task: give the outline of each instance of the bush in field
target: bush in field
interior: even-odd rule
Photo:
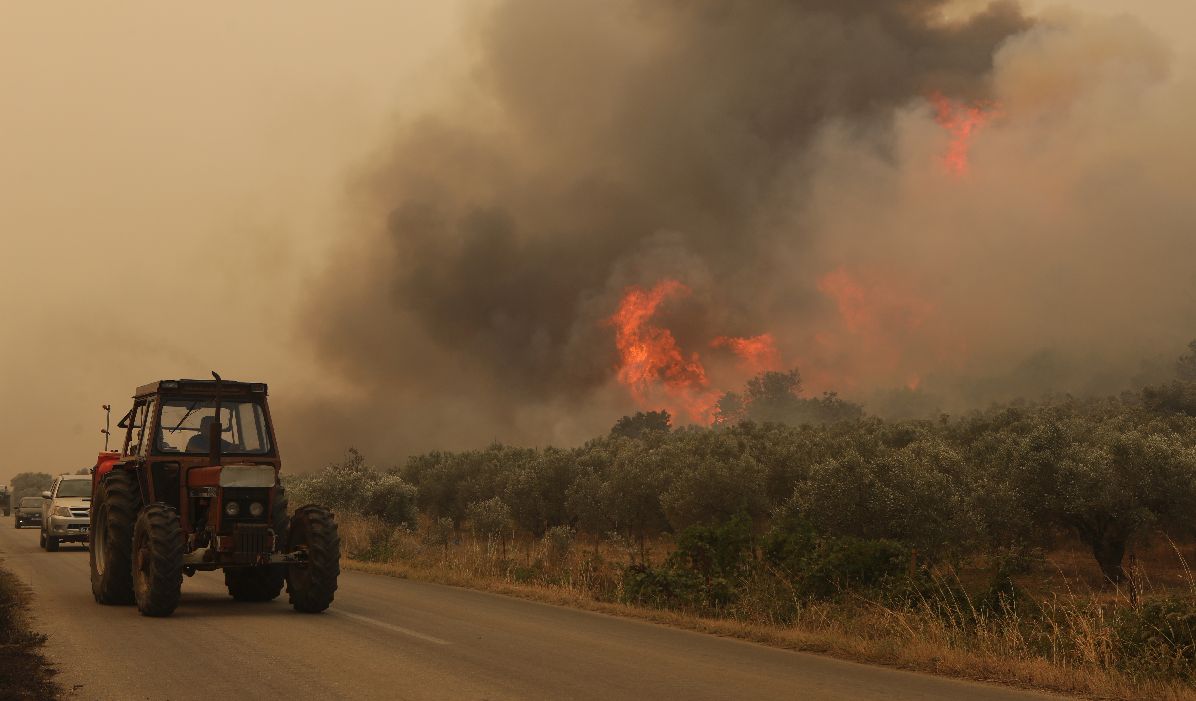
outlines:
[[[688,569],[708,581],[716,579],[733,580],[742,574],[751,554],[752,539],[751,522],[747,516],[741,515],[715,525],[691,526],[678,535],[675,548],[666,561],[668,566],[674,569]]]
[[[823,539],[804,560],[801,572],[798,578],[799,591],[810,596],[826,598],[849,589],[881,587],[901,578],[905,572],[910,558],[909,549],[896,541],[884,539],[863,539],[847,537]]]
[[[388,525],[395,526],[403,525],[412,530],[418,526],[418,511],[416,501],[416,489],[397,475],[390,474],[379,476],[370,484],[362,513],[367,516],[375,516]]]
[[[868,588],[886,585],[902,578],[910,563],[910,549],[894,540],[830,536],[820,533],[801,512],[796,500],[792,500],[774,513],[771,529],[763,537],[763,551],[765,559],[793,584],[798,594],[818,598],[833,596],[843,590],[863,587]]]
[[[455,531],[455,525],[452,519],[448,517],[441,517],[429,525],[425,530],[423,538],[425,544],[441,546],[446,549],[454,541]]]
[[[1176,677],[1190,681],[1196,679],[1196,603],[1187,598],[1168,597],[1147,601],[1138,607],[1122,610],[1115,626],[1117,657],[1122,670],[1139,677],[1172,678]]]
[[[366,463],[364,456],[354,448],[349,448],[343,462],[331,464],[318,472],[292,477],[287,484],[292,504],[296,506],[311,503],[323,505],[335,511],[362,513],[365,509],[373,486],[380,476]]]
[[[316,503],[337,511],[373,516],[392,526],[404,524],[413,530],[418,524],[417,490],[396,474],[381,474],[368,465],[363,455],[350,447],[343,462],[334,463],[315,473],[290,477],[286,482],[290,502],[294,505]]]
[[[565,559],[569,553],[576,535],[576,531],[568,526],[561,525],[548,528],[543,538],[546,556],[554,562],[559,562]]]
[[[744,515],[716,525],[691,526],[678,535],[676,547],[662,566],[654,567],[642,564],[632,564],[625,568],[623,577],[624,599],[630,602],[658,606],[673,606],[701,610],[723,609],[735,600],[740,579],[746,575],[750,567],[751,537],[750,521]]]
[[[471,503],[467,509],[467,515],[474,533],[488,538],[497,536],[509,526],[511,519],[511,510],[499,497],[493,497],[488,499]]]
[[[795,579],[804,571],[806,561],[818,544],[819,536],[815,528],[804,516],[795,500],[791,500],[773,512],[770,528],[763,538],[762,547],[765,560],[783,572],[791,579]]]
[[[621,597],[624,602],[660,608],[677,607],[691,609],[698,608],[702,602],[699,593],[702,589],[700,577],[695,573],[684,569],[679,570],[666,567],[655,568],[644,563],[633,563],[624,568],[621,585]]]

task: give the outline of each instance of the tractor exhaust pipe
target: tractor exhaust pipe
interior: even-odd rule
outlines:
[[[221,424],[220,417],[222,394],[222,380],[219,374],[214,371],[211,371],[216,383],[215,406],[215,419],[210,429],[209,444],[209,454],[210,464],[217,466],[221,465],[222,455],[221,453],[223,428]]]

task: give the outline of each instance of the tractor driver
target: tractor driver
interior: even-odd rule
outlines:
[[[199,432],[188,441],[185,452],[190,453],[208,453],[210,449],[210,433],[215,422],[215,416],[203,416],[200,421]],[[236,446],[221,438],[221,451],[226,452],[230,451]]]

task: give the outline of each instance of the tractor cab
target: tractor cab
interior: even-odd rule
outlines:
[[[213,535],[233,535],[238,526],[268,525],[281,464],[267,402],[266,384],[208,380],[163,380],[138,387],[132,407],[117,425],[126,432],[119,459],[97,467],[96,484],[115,466],[138,466],[139,487],[146,503],[165,503],[176,510],[187,534],[190,548],[207,546]],[[242,559],[254,553],[238,552]]]

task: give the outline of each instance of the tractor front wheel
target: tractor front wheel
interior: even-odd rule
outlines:
[[[296,611],[308,613],[318,613],[327,609],[334,599],[339,574],[340,540],[334,516],[327,508],[311,505],[299,508],[291,518],[288,545],[289,550],[305,550],[306,562],[289,566],[286,578],[290,602]]]
[[[185,543],[177,512],[166,504],[152,504],[143,509],[137,520],[133,535],[133,591],[141,615],[157,617],[170,615],[178,605],[181,591],[183,558]]]

